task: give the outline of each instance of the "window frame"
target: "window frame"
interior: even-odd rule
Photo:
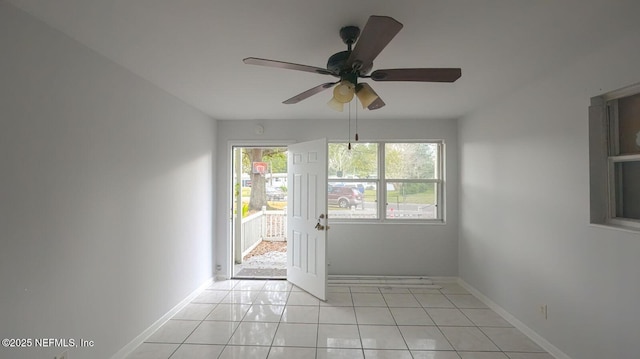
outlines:
[[[640,94],[640,83],[590,99],[591,105],[589,113],[590,151],[590,186],[591,196],[590,200],[591,212],[590,223],[598,225],[602,225],[625,230],[640,231],[640,219],[625,217],[619,217],[621,203],[618,198],[619,179],[620,169],[616,169],[617,164],[628,162],[640,162],[640,154],[620,154],[618,114],[618,99]]]
[[[640,219],[625,217],[618,217],[616,213],[622,212],[621,208],[622,204],[618,197],[619,197],[617,192],[619,179],[620,178],[615,175],[620,174],[620,170],[616,169],[616,164],[627,162],[636,162],[640,163],[640,154],[636,154],[632,155],[619,155],[609,156],[608,162],[609,188],[609,209],[608,222],[615,225],[632,227],[640,230]]]
[[[354,217],[347,218],[331,217],[331,214],[328,208],[328,213],[332,221],[340,223],[355,221],[360,223],[363,222],[379,222],[381,218],[378,197],[379,199],[379,191],[381,180],[379,177],[381,172],[380,165],[380,141],[363,141],[356,143],[352,143],[352,145],[363,144],[377,144],[376,155],[376,164],[377,168],[376,173],[377,174],[376,178],[343,178],[345,177],[337,178],[329,178],[329,171],[327,174],[327,182],[328,186],[332,186],[332,183],[338,182],[341,183],[367,183],[365,182],[376,183],[376,217],[362,218],[352,218]],[[329,141],[327,145],[328,147],[332,144],[339,144],[347,147],[348,142],[344,141]]]
[[[445,224],[445,143],[443,139],[430,140],[379,140],[363,141],[360,143],[373,143],[377,144],[377,178],[357,179],[344,178],[338,179],[334,179],[327,177],[327,183],[336,182],[350,183],[375,182],[377,187],[376,196],[377,214],[377,218],[331,218],[337,223],[347,223],[351,222],[360,223],[383,223],[406,224],[410,223],[417,224]],[[398,143],[436,144],[436,159],[435,178],[431,179],[404,179],[400,178],[386,179],[386,172],[385,162],[386,152],[386,144]],[[416,183],[434,183],[436,193],[435,202],[435,218],[389,218],[387,215],[387,183],[393,182]],[[328,145],[333,144],[347,144],[347,141],[331,140]]]

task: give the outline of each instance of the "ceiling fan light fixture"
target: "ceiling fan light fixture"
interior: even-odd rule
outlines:
[[[326,104],[331,108],[339,112],[343,112],[344,108],[344,103],[337,101],[335,97],[331,97],[333,98]]]
[[[344,104],[349,102],[353,99],[355,92],[355,88],[354,84],[349,81],[343,80],[334,88],[333,92],[335,100],[339,102]]]
[[[379,98],[379,97],[367,83],[359,83],[356,87],[356,94],[358,98],[362,104],[363,109],[365,109],[375,101]]]
[[[285,104],[295,104],[334,86],[333,98],[328,104],[337,111],[343,111],[343,104],[351,102],[356,94],[364,108],[371,110],[379,109],[387,105],[368,84],[359,84],[357,80],[367,78],[373,81],[386,82],[419,82],[452,83],[459,79],[462,73],[460,68],[402,68],[378,69],[372,72],[370,76],[365,75],[372,69],[374,60],[399,32],[403,28],[403,24],[388,16],[371,15],[362,31],[356,26],[347,26],[340,29],[340,36],[347,46],[347,50],[338,52],[330,56],[325,69],[319,67],[261,58],[249,57],[242,60],[246,64],[263,66],[328,75],[337,78],[339,82],[328,82],[309,89],[283,102]]]

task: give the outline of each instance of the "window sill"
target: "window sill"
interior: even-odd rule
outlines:
[[[352,220],[335,220],[337,219],[331,220],[330,218],[329,222],[330,226],[335,225],[370,225],[374,224],[385,225],[447,225],[446,221],[442,220],[383,220],[372,219]]]
[[[640,226],[635,226],[635,222],[631,225],[626,224],[627,221],[623,221],[626,223],[620,223],[617,221],[613,222],[607,223],[590,223],[591,226],[608,229],[625,232],[629,233],[640,234]]]

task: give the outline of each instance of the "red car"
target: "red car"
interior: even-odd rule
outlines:
[[[337,205],[341,208],[346,208],[362,206],[364,209],[363,198],[362,193],[358,189],[353,187],[337,186],[330,186],[328,190],[328,194],[327,198],[330,205]]]

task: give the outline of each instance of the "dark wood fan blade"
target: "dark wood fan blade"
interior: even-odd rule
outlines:
[[[429,82],[454,82],[461,77],[461,68],[406,68],[404,69],[382,69],[374,71],[371,75],[371,79],[375,81],[406,81]]]
[[[299,102],[321,92],[334,86],[338,82],[328,82],[330,83],[325,83],[312,88],[297,95],[283,102],[283,104],[294,104]]]
[[[361,68],[366,72],[372,67],[373,61],[403,27],[401,23],[390,17],[386,16],[371,16],[364,28],[360,37],[347,60],[346,65],[351,68],[354,64],[360,64]]]
[[[243,63],[247,64],[263,66],[294,70],[301,71],[316,73],[326,75],[332,75],[337,77],[338,75],[333,73],[326,69],[312,66],[298,64],[273,60],[258,58],[251,57],[243,59]]]

